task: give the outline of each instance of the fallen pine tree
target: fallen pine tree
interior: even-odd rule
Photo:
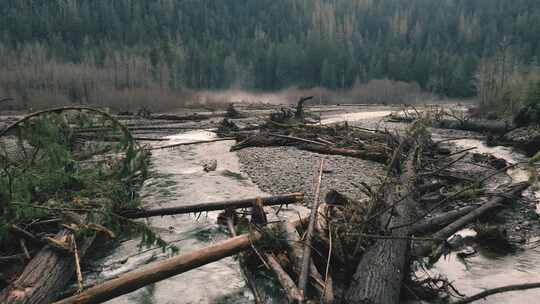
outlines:
[[[141,184],[145,176],[148,154],[138,146],[127,129],[109,114],[98,109],[86,107],[61,107],[33,113],[13,123],[0,132],[0,221],[0,256],[17,256],[21,257],[6,264],[1,258],[0,274],[9,274],[8,280],[1,282],[0,303],[51,303],[75,276],[80,286],[82,280],[81,265],[87,251],[93,245],[95,234],[100,233],[112,238],[126,234],[153,236],[153,241],[146,245],[160,241],[143,223],[136,223],[115,215],[115,210],[135,206],[137,202],[128,198]],[[82,125],[112,128],[123,138],[116,144],[105,143],[105,136],[93,142],[81,141],[74,131]],[[100,159],[105,145],[122,153],[120,157]],[[93,161],[81,161],[81,155],[85,156]]]

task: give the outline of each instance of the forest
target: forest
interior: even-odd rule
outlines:
[[[477,95],[483,79],[477,79],[486,73],[485,62],[493,62],[509,75],[518,68],[528,73],[538,65],[540,54],[540,2],[533,0],[439,0],[269,0],[247,1],[202,0],[108,1],[58,0],[45,1],[26,0],[3,0],[0,6],[0,59],[0,95],[13,97],[26,104],[38,95],[42,103],[106,103],[110,100],[158,99],[175,100],[186,90],[225,90],[233,88],[254,91],[275,91],[291,87],[304,88],[321,87],[336,91],[344,91],[376,79],[412,83],[425,91],[448,97],[467,98]]]

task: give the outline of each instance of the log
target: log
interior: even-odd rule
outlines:
[[[424,235],[442,228],[447,225],[465,215],[474,210],[477,206],[468,206],[461,208],[443,213],[425,220],[416,224],[412,228],[412,232],[415,236]]]
[[[435,233],[430,237],[436,240],[440,239],[445,240],[463,228],[468,224],[477,219],[489,211],[497,208],[509,200],[508,195],[513,196],[519,195],[531,185],[527,182],[522,182],[510,186],[503,193],[503,195],[498,196],[488,202],[477,208]],[[424,241],[414,248],[415,256],[422,257],[429,255],[433,247],[435,241]]]
[[[263,253],[264,256],[270,267],[276,276],[277,280],[278,280],[285,291],[288,299],[290,303],[294,303],[298,301],[301,301],[302,297],[302,293],[297,287],[295,283],[285,271],[277,259],[273,254],[269,253]]]
[[[252,243],[262,239],[262,233],[255,232],[250,235],[246,234],[222,241],[199,250],[177,256],[161,261],[152,263],[142,270],[138,270],[126,273],[116,278],[90,288],[78,294],[54,303],[57,304],[67,304],[102,303],[114,298],[134,291],[145,286],[168,278],[185,272],[198,267],[233,255],[252,247]]]
[[[253,206],[253,203],[259,198],[250,198],[250,199],[222,201],[203,203],[176,207],[153,209],[143,209],[127,210],[121,213],[122,216],[129,218],[144,218],[156,216],[173,215],[179,214],[194,213],[209,211],[224,210],[230,208],[238,209],[239,208],[248,208]],[[304,197],[304,193],[293,193],[289,194],[286,194],[261,198],[262,203],[267,206],[297,203],[303,201]]]
[[[59,250],[50,246],[44,246],[26,266],[22,273],[17,280],[0,292],[0,303],[7,304],[35,304],[50,303],[56,300],[57,293],[69,283],[75,274],[75,261],[72,253]],[[83,238],[79,246],[79,256],[84,256],[87,250],[93,242],[94,236]],[[68,237],[73,237],[73,233],[66,229],[62,229],[54,238],[58,240]]]
[[[490,133],[495,134],[502,135],[514,129],[516,127],[513,124],[505,121],[498,121],[474,119],[466,120],[461,121],[456,119],[440,119],[431,121],[431,126],[436,128],[447,129],[451,129],[476,132],[483,133]],[[411,116],[397,115],[391,115],[388,121],[396,122],[400,122],[409,123],[415,121],[416,117]]]
[[[267,266],[273,271],[278,281],[284,290],[290,303],[295,303],[301,300],[301,292],[287,272],[283,269],[280,263],[273,253],[269,252],[263,252],[262,255],[266,261]],[[253,225],[260,227],[267,225],[267,217],[261,199],[257,199],[254,203],[251,212],[251,221]]]
[[[312,141],[306,142],[307,140],[296,137],[284,136],[277,136],[270,134],[256,134],[242,141],[231,147],[231,151],[237,151],[244,148],[251,147],[291,146],[295,146],[299,149],[305,150],[321,154],[334,155],[339,155],[364,159],[378,162],[385,163],[388,158],[386,146],[383,144],[370,144],[361,149],[357,148],[331,147],[325,144]]]
[[[304,301],[306,294],[307,283],[310,271],[311,255],[312,246],[311,245],[311,240],[313,236],[317,217],[318,209],[320,201],[320,189],[322,178],[325,158],[320,160],[320,166],[316,185],[315,196],[311,206],[311,211],[308,226],[305,234],[304,243],[304,247],[302,257],[300,273],[298,282],[298,286],[300,290],[301,294],[300,302]]]
[[[219,242],[196,251],[191,252],[147,265],[146,269],[132,271],[121,275],[116,278],[90,288],[76,295],[63,299],[53,304],[71,304],[102,303],[114,298],[134,291],[145,286],[188,271],[201,266],[241,252],[247,249],[252,248],[252,244],[262,239],[263,235],[256,230],[251,234],[245,234]],[[293,222],[294,225],[302,225],[306,222],[306,218],[302,218]]]
[[[294,272],[299,275],[301,270],[302,256],[303,255],[300,236],[293,223],[285,221],[282,227],[286,234],[286,240],[288,247],[288,253],[292,266]],[[309,272],[311,285],[316,289],[322,299],[323,297],[323,303],[332,303],[333,299],[333,290],[331,285],[329,285],[325,293],[325,283],[323,278],[316,267],[312,259],[310,262],[310,270]]]
[[[299,149],[301,149],[322,154],[333,155],[339,155],[351,157],[364,159],[382,163],[386,163],[388,159],[388,155],[381,151],[379,151],[374,147],[367,146],[365,149],[357,149],[325,146],[310,144],[303,144],[298,146]]]
[[[238,258],[241,270],[243,274],[247,284],[252,292],[254,297],[255,303],[260,304],[264,303],[256,285],[255,280],[255,276],[253,272],[249,268],[246,263],[246,258],[245,253],[239,253]],[[237,233],[234,224],[234,211],[230,210],[225,211],[227,218],[227,226],[230,233],[232,237],[236,237]]]
[[[223,141],[234,140],[236,139],[233,137],[226,137],[224,138],[218,138],[209,140],[205,140],[188,142],[179,143],[161,146],[155,147],[150,148],[149,150],[156,150],[172,148],[186,145],[190,145],[208,143]]]
[[[225,116],[226,112],[220,112],[222,113],[204,114],[200,114],[196,113],[187,115],[162,114],[151,115],[148,119],[157,120],[181,121],[200,121],[210,119],[210,118],[221,117]]]
[[[401,239],[379,239],[365,252],[357,268],[352,281],[345,295],[346,302],[354,304],[366,303],[375,304],[394,304],[399,303],[402,283],[408,262],[408,253],[409,243],[408,238],[412,229],[406,226],[392,231],[391,236]],[[387,183],[383,189],[387,201],[392,202],[402,200],[399,204],[395,205],[394,209],[390,214],[390,223],[397,224],[410,222],[415,216],[416,204],[412,197],[409,193],[413,191],[415,186],[415,165],[416,151],[414,147],[409,154],[406,161],[404,171],[399,177],[394,177]],[[383,226],[389,220],[383,218]]]

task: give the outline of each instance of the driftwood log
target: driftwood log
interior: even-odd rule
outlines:
[[[365,252],[357,268],[352,281],[345,295],[346,303],[357,304],[363,303],[378,304],[395,304],[399,303],[402,281],[408,265],[408,256],[409,242],[406,238],[411,234],[411,227],[405,227],[392,231],[391,237],[398,237],[398,239],[379,239]],[[409,222],[415,218],[416,203],[410,193],[415,189],[415,169],[416,147],[409,152],[404,168],[404,172],[398,177],[394,177],[391,181],[386,183],[382,190],[386,201],[391,202],[400,201],[388,215],[383,216],[382,223],[401,224]],[[391,217],[385,220],[384,217]]]
[[[260,240],[263,236],[258,232],[241,235],[206,247],[202,249],[150,264],[145,269],[129,272],[116,278],[90,288],[78,294],[55,303],[62,304],[75,303],[79,304],[88,303],[101,303],[122,295],[129,293],[145,286],[179,274],[198,267],[221,259],[238,253],[251,247],[253,242]]]
[[[424,220],[412,226],[412,233],[417,236],[420,235],[425,235],[432,232],[440,229],[456,220],[472,211],[477,207],[474,206],[467,206],[454,210],[446,212]]]
[[[75,261],[73,253],[66,251],[47,245],[34,256],[26,266],[22,273],[17,280],[0,292],[0,303],[7,304],[35,304],[50,303],[56,300],[57,293],[69,283],[75,274]],[[88,249],[92,244],[94,240],[94,236],[90,236],[79,241],[78,250],[79,257],[83,257]],[[55,240],[61,242],[74,236],[73,232],[64,228],[55,236]]]
[[[444,129],[451,129],[484,133],[489,133],[502,135],[514,129],[515,127],[511,122],[490,120],[472,119],[463,120],[453,119],[435,119],[430,122],[432,127]],[[407,123],[416,121],[416,117],[412,116],[394,114],[389,117],[389,121],[394,122],[403,122]]]
[[[518,196],[531,185],[527,182],[523,182],[512,185],[500,195],[477,208],[430,236],[435,240],[443,240],[448,238],[463,228],[468,224],[485,214],[489,211],[500,207],[513,196]],[[421,257],[429,255],[432,250],[434,243],[433,241],[425,241],[422,243],[417,245],[414,250],[415,255]]]
[[[229,209],[248,208],[252,207],[255,201],[259,200],[266,206],[291,204],[294,203],[302,202],[304,198],[304,193],[292,193],[288,194],[258,198],[254,198],[238,200],[233,200],[213,202],[203,203],[176,207],[153,209],[145,209],[126,210],[121,215],[128,218],[144,218],[156,216],[173,215],[179,214],[194,213]]]
[[[225,240],[195,251],[150,264],[144,270],[136,270],[123,274],[116,278],[90,288],[78,294],[54,303],[56,304],[74,304],[101,303],[117,297],[134,291],[145,286],[171,277],[212,262],[234,255],[252,247],[252,244],[262,239],[264,235],[256,231],[250,234],[245,234]],[[293,222],[293,225],[302,225],[307,222],[306,218],[302,218]]]

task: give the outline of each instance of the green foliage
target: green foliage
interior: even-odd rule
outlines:
[[[95,141],[82,139],[76,131],[81,128],[111,127],[115,124],[108,119],[104,119],[99,115],[91,115],[83,111],[65,112],[43,114],[20,123],[14,130],[14,135],[6,135],[0,138],[0,224],[0,251],[2,247],[2,235],[6,236],[12,224],[24,225],[37,219],[66,218],[66,224],[71,224],[69,212],[75,212],[85,216],[88,225],[78,227],[77,234],[84,235],[94,232],[90,224],[99,224],[118,237],[141,237],[141,246],[157,245],[176,253],[179,249],[167,244],[142,222],[135,221],[116,215],[120,210],[140,207],[140,202],[135,194],[147,174],[148,160],[147,153],[141,149],[137,148],[129,138],[123,138],[117,143],[106,145],[116,152],[109,157],[103,154],[103,143],[98,136]],[[80,154],[85,154],[88,160],[80,161]]]
[[[537,82],[531,82],[527,91],[525,102],[526,105],[531,107],[535,107],[535,109],[540,110],[540,81],[535,81]]]
[[[333,89],[350,88],[357,79],[361,82],[388,77],[397,80],[418,83],[422,88],[441,94],[462,97],[472,96],[476,93],[471,83],[480,58],[493,56],[502,37],[510,37],[513,50],[521,62],[532,62],[540,57],[539,33],[540,29],[540,2],[533,0],[451,0],[431,1],[419,0],[339,1],[317,0],[310,1],[282,0],[235,1],[209,0],[134,1],[130,0],[100,1],[74,0],[70,1],[0,0],[0,36],[7,50],[15,51],[4,59],[8,61],[21,57],[19,50],[29,47],[31,52],[45,48],[44,57],[54,58],[58,62],[67,62],[95,67],[114,66],[119,71],[114,77],[114,86],[121,89],[148,86],[148,81],[121,76],[136,68],[132,63],[146,62],[153,82],[162,87],[179,88],[216,89],[240,86],[260,90],[273,90],[295,85],[303,87],[324,86]],[[86,87],[74,81],[62,87],[71,102],[85,101]],[[42,85],[34,82],[31,87]]]

